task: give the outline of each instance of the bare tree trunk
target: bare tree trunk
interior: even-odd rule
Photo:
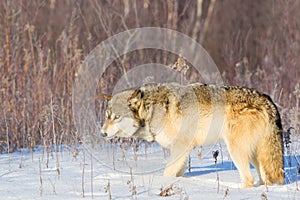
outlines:
[[[210,0],[209,7],[208,6],[208,11],[206,19],[204,20],[203,29],[200,35],[199,42],[202,43],[203,43],[204,40],[208,29],[210,24],[211,19],[213,12],[213,11],[215,4],[216,0]]]
[[[205,36],[209,27],[215,4],[216,1],[214,0],[197,0],[197,1],[196,22],[192,32],[192,38],[195,39],[202,44],[205,38]]]
[[[11,67],[11,38],[11,34],[10,23],[9,19],[11,18],[11,13],[10,2],[11,1],[7,0],[6,1],[4,4],[5,16],[4,14],[5,26],[5,42],[6,60],[6,66],[5,71],[4,71],[7,76],[9,76]],[[9,87],[9,85],[6,86]]]
[[[202,8],[203,0],[197,0],[197,5],[195,21],[195,25],[192,32],[192,38],[196,40],[197,40],[199,33],[200,35],[201,27],[201,22],[202,12]]]

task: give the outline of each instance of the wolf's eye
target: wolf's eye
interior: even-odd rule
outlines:
[[[105,114],[105,118],[108,119],[110,119],[112,116],[112,114],[110,110],[106,110]]]
[[[115,115],[115,119],[119,119],[120,117],[120,115]]]

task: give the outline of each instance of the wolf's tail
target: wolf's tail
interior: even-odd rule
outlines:
[[[266,95],[268,100],[267,106],[266,110],[268,118],[268,123],[266,128],[267,134],[265,134],[266,137],[262,139],[258,154],[258,159],[263,170],[265,175],[264,180],[266,184],[284,184],[284,169],[283,152],[284,150],[283,145],[282,130],[282,126],[281,122],[280,115],[276,106],[272,101],[271,98]]]

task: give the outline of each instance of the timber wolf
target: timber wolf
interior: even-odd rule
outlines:
[[[171,152],[170,158],[164,172],[164,176],[182,176],[185,170],[187,160],[189,153],[195,146],[206,145],[223,140],[227,147],[233,161],[239,172],[243,187],[252,187],[255,182],[250,170],[250,163],[256,168],[261,184],[284,184],[283,157],[282,127],[279,113],[276,106],[268,95],[259,92],[255,90],[243,87],[209,85],[196,83],[184,86],[174,83],[166,83],[139,87],[134,90],[127,90],[113,96],[108,102],[106,113],[106,119],[101,132],[102,136],[106,138],[119,137],[134,137],[157,142],[166,148],[170,148]]]

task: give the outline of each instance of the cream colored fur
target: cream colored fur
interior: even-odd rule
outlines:
[[[110,138],[115,136],[124,137],[134,137],[146,139],[148,141],[156,141],[164,147],[171,149],[171,155],[164,172],[164,176],[182,176],[185,170],[187,160],[189,153],[195,146],[206,145],[222,140],[226,143],[228,150],[233,161],[239,172],[244,187],[252,187],[254,182],[250,169],[250,162],[254,165],[258,173],[261,184],[283,184],[284,181],[281,126],[280,117],[275,105],[268,96],[251,89],[240,87],[221,87],[210,85],[193,84],[185,86],[173,83],[168,83],[142,87],[135,90],[125,91],[113,96],[109,103],[107,111],[107,117],[103,127],[103,136]]]

